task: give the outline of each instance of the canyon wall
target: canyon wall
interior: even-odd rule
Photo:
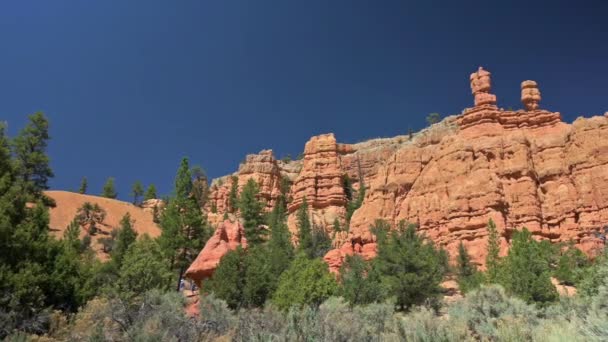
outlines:
[[[514,230],[526,227],[538,238],[558,242],[572,241],[590,256],[604,246],[603,242],[594,234],[608,225],[608,115],[577,119],[571,124],[563,122],[560,113],[540,109],[541,93],[535,81],[522,82],[523,110],[511,111],[498,108],[495,94],[491,94],[490,72],[480,69],[470,77],[474,106],[414,134],[368,141],[356,144],[339,144],[332,133],[313,137],[306,143],[302,160],[286,163],[277,161],[270,150],[249,156],[236,174],[240,188],[251,176],[261,184],[261,196],[271,208],[279,192],[280,177],[288,177],[291,182],[288,224],[292,233],[297,232],[295,213],[306,198],[313,223],[331,233],[336,247],[325,258],[333,271],[337,270],[346,254],[360,253],[369,259],[375,255],[375,239],[369,229],[376,219],[383,219],[393,224],[403,220],[417,224],[420,231],[455,256],[459,242],[463,242],[476,262],[482,266],[486,251],[488,219],[492,219],[496,224],[502,240],[502,253],[506,252]],[[356,190],[363,184],[367,190],[362,205],[353,215],[348,232],[331,232],[335,218],[345,224],[346,196],[342,181],[344,175],[348,175]],[[224,210],[230,182],[225,179],[222,186],[212,186],[211,196],[217,204],[218,214]]]

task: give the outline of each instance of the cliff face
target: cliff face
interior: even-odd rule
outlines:
[[[306,144],[300,172],[290,172],[292,182],[288,224],[292,232],[296,232],[295,211],[307,198],[313,223],[330,231],[335,218],[344,223],[346,196],[341,177],[347,175],[353,180],[355,190],[363,183],[367,190],[362,206],[353,214],[349,232],[335,233],[334,238],[335,249],[324,258],[335,272],[346,254],[361,253],[368,259],[375,255],[375,239],[368,229],[376,219],[383,219],[393,224],[403,220],[418,224],[420,230],[454,255],[461,240],[475,261],[482,264],[485,257],[488,219],[493,219],[501,235],[503,252],[507,250],[513,230],[527,227],[538,238],[555,242],[572,240],[585,252],[592,255],[603,243],[593,235],[608,223],[608,115],[577,119],[572,125],[562,122],[560,114],[540,109],[540,92],[535,81],[522,82],[522,100],[525,110],[507,111],[496,107],[496,96],[491,93],[490,73],[482,69],[470,76],[475,106],[411,136],[372,140],[357,144],[339,144],[332,133],[313,137]],[[269,209],[276,190],[268,180],[285,174],[275,160],[261,181],[264,198],[269,199]],[[246,177],[242,165],[238,177]]]

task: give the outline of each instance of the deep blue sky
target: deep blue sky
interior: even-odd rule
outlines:
[[[519,83],[527,78],[540,82],[544,108],[560,111],[567,121],[608,111],[608,1],[548,1],[546,5],[536,2],[482,1],[371,1],[339,0],[275,1],[250,0],[84,1],[19,0],[0,3],[0,120],[8,121],[11,136],[24,125],[28,114],[41,109],[51,118],[50,156],[56,176],[50,184],[56,189],[77,189],[81,176],[89,177],[90,193],[98,193],[107,176],[115,176],[121,197],[127,198],[132,181],[154,182],[162,193],[169,193],[180,158],[188,155],[193,163],[201,164],[212,178],[234,171],[245,155],[271,147],[279,157],[288,153],[297,156],[310,136],[333,131],[341,142],[354,142],[381,136],[392,136],[423,127],[427,113],[455,114],[473,103],[467,76],[481,64],[491,71],[500,107],[519,108]]]

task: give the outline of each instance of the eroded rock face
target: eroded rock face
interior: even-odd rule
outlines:
[[[196,282],[200,288],[201,281],[211,276],[217,267],[222,257],[231,250],[235,250],[238,246],[247,247],[247,243],[244,232],[243,226],[238,222],[231,222],[229,219],[220,224],[197,257],[184,274],[186,277]]]
[[[531,108],[527,111],[504,111],[486,104],[481,104],[466,111],[455,120],[460,130],[444,135],[437,144],[412,144],[399,149],[385,164],[379,165],[374,178],[369,181],[370,188],[362,206],[354,215],[351,224],[350,240],[364,244],[373,243],[375,239],[369,234],[369,227],[377,217],[396,225],[402,219],[418,224],[421,231],[455,255],[459,241],[463,241],[475,261],[482,265],[486,255],[487,221],[493,219],[501,233],[503,254],[505,253],[513,231],[526,226],[539,239],[547,239],[555,242],[572,240],[584,251],[592,255],[602,244],[592,233],[608,222],[608,121],[606,117],[580,118],[571,125],[562,122],[560,114]]]
[[[415,134],[385,139],[376,139],[356,144],[339,144],[332,133],[313,137],[306,143],[303,161],[267,169],[266,175],[288,175],[293,182],[290,193],[293,200],[289,205],[288,225],[293,234],[297,232],[295,213],[306,197],[309,204],[311,221],[329,232],[336,217],[343,225],[347,200],[341,177],[348,175],[356,189],[365,184],[366,194],[363,204],[353,215],[349,232],[332,233],[335,248],[324,257],[333,272],[337,271],[347,254],[359,253],[370,259],[375,255],[375,238],[369,229],[376,219],[383,219],[394,225],[403,220],[417,224],[420,231],[455,256],[458,244],[462,241],[476,263],[483,265],[486,253],[488,219],[494,220],[501,236],[501,253],[506,253],[514,230],[526,227],[538,238],[558,242],[571,240],[590,256],[603,247],[603,242],[592,234],[608,223],[608,113],[590,118],[580,118],[571,124],[563,123],[560,114],[539,108],[541,94],[535,81],[522,82],[522,100],[526,110],[508,111],[496,107],[496,96],[491,93],[490,73],[481,68],[470,77],[475,106]],[[272,199],[273,187],[266,185],[264,197]]]

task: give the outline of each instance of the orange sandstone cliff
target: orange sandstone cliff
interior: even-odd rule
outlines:
[[[393,224],[404,220],[417,224],[420,231],[454,255],[461,240],[475,261],[482,265],[485,258],[488,220],[493,219],[501,235],[503,254],[508,247],[513,231],[526,226],[537,238],[554,242],[571,241],[588,254],[592,254],[604,245],[593,233],[608,225],[608,115],[577,119],[571,124],[563,122],[560,113],[540,109],[541,94],[537,82],[525,80],[522,84],[523,110],[510,111],[497,107],[497,98],[491,92],[491,74],[481,68],[470,77],[474,106],[410,136],[371,140],[356,144],[339,144],[332,133],[313,137],[305,144],[303,161],[281,163],[275,160],[271,151],[263,151],[254,158],[249,156],[236,174],[241,187],[250,176],[261,184],[261,194],[270,208],[277,195],[278,178],[287,177],[291,182],[288,224],[292,233],[296,233],[295,212],[306,197],[312,222],[333,235],[335,248],[324,257],[332,271],[337,271],[346,255],[358,253],[369,259],[375,255],[375,238],[368,230],[376,219],[383,219]],[[349,175],[356,190],[363,184],[367,190],[362,206],[353,215],[348,232],[331,233],[334,219],[344,223],[346,197],[342,182],[343,175]],[[217,203],[218,215],[223,214],[228,185],[226,180],[221,186],[212,187],[211,196]]]

